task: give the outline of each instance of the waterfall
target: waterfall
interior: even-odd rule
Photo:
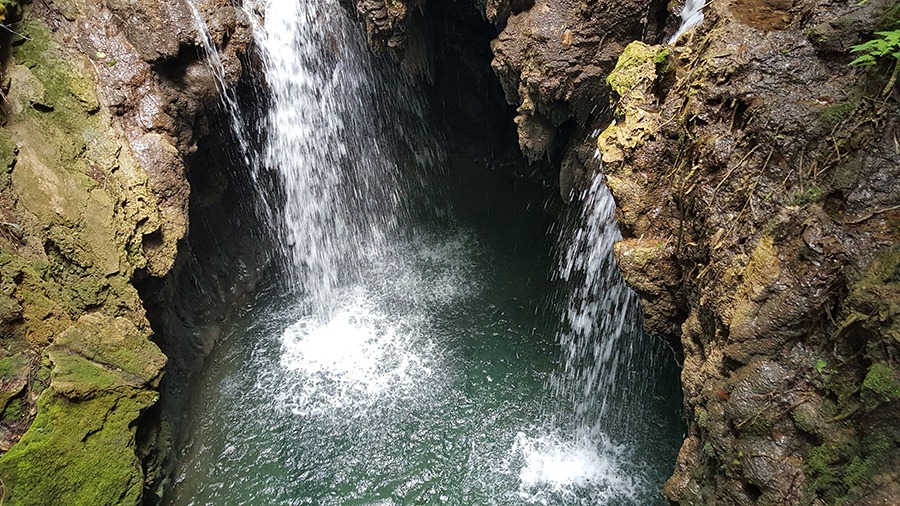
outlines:
[[[701,24],[704,18],[702,10],[706,5],[706,0],[686,0],[681,12],[682,21],[677,31],[668,41],[669,44],[675,44],[680,36],[689,30]]]
[[[201,40],[223,97],[222,104],[252,174],[275,240],[273,255],[282,267],[252,303],[240,335],[223,338],[223,356],[202,393],[216,402],[196,406],[195,443],[186,448],[173,504],[287,503],[296,504],[649,504],[658,499],[654,486],[665,473],[655,461],[634,455],[659,441],[621,427],[641,417],[654,396],[624,405],[613,403],[642,393],[649,381],[634,381],[647,365],[647,336],[641,332],[637,300],[617,271],[611,247],[620,237],[614,221],[614,201],[600,174],[584,194],[579,226],[572,230],[556,274],[572,288],[561,316],[563,329],[555,336],[557,317],[523,309],[523,294],[532,293],[531,273],[512,257],[527,252],[545,260],[534,243],[484,247],[473,230],[446,225],[429,192],[442,183],[419,99],[404,77],[369,52],[362,33],[336,0],[245,0],[241,6],[250,23],[265,83],[259,87],[264,108],[259,125],[245,119],[236,95],[225,86],[225,72],[211,36]],[[563,351],[562,365],[552,374],[556,357],[552,339],[557,336]],[[196,22],[205,34],[201,10],[193,9]],[[545,423],[548,403],[552,405],[553,423]],[[415,220],[432,211],[425,225]]]
[[[245,3],[262,60],[271,103],[262,130],[266,134],[259,162],[263,169],[278,179],[282,205],[279,214],[280,255],[285,264],[285,275],[290,286],[304,293],[314,308],[326,309],[341,283],[358,275],[360,266],[381,249],[385,240],[397,234],[397,220],[403,211],[401,171],[398,165],[398,146],[414,144],[415,133],[407,129],[422,124],[414,120],[419,107],[401,76],[376,68],[366,48],[363,36],[345,13],[338,0],[297,1],[293,0],[258,0]]]
[[[640,311],[638,297],[625,283],[618,270],[613,252],[613,245],[622,238],[614,219],[615,203],[602,174],[598,173],[583,197],[583,207],[579,225],[570,234],[569,243],[559,265],[558,276],[572,286],[563,318],[565,327],[558,337],[563,351],[562,368],[551,380],[551,392],[559,399],[564,399],[572,405],[575,411],[575,426],[582,437],[595,437],[602,428],[601,423],[611,399],[622,399],[622,382],[617,379],[632,366],[635,347],[641,333]]]

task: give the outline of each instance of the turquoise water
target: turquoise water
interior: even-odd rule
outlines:
[[[629,413],[630,427],[615,427],[588,442],[575,436],[566,402],[550,399],[546,385],[559,363],[560,308],[567,288],[547,279],[553,270],[557,215],[505,176],[490,176],[482,166],[458,161],[447,167],[454,219],[410,223],[403,237],[370,259],[359,278],[342,286],[330,312],[313,312],[300,295],[282,293],[274,281],[235,314],[222,345],[212,355],[193,402],[189,443],[183,448],[172,504],[404,505],[409,504],[496,505],[665,504],[658,492],[672,468],[682,436],[678,369],[671,351],[660,342],[637,336],[635,343],[655,366],[620,374],[621,381],[641,383],[642,398],[621,400],[609,410]]]

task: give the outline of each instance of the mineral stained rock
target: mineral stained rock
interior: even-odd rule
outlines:
[[[14,30],[2,40],[8,57],[3,66],[3,123],[0,133],[0,381],[0,471],[3,504],[137,504],[145,499],[145,474],[141,459],[153,441],[144,440],[145,414],[158,400],[157,390],[166,358],[152,341],[142,302],[132,283],[136,280],[167,275],[174,262],[179,243],[188,230],[187,209],[189,190],[184,174],[187,157],[205,130],[204,107],[216,100],[216,87],[197,50],[197,33],[186,3],[81,1],[30,4],[23,9],[2,4]],[[228,2],[207,2],[214,37],[221,45],[230,80],[238,79],[242,67],[236,57],[247,44],[246,30]]]

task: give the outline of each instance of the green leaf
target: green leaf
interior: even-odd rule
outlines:
[[[900,44],[900,30],[890,31],[891,32],[884,31],[880,32],[876,32],[876,35],[878,35],[890,45],[896,45]]]
[[[864,43],[856,45],[851,46],[850,52],[859,52],[868,50],[873,48],[876,42],[876,39],[873,39]]]
[[[855,65],[864,66],[875,65],[876,61],[875,57],[870,54],[864,54],[850,62],[850,65]]]
[[[824,370],[826,366],[827,368],[827,362],[824,358],[820,358],[816,361],[815,366],[816,370],[820,375]]]

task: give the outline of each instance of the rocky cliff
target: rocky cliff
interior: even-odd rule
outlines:
[[[898,412],[900,394],[897,322],[900,167],[898,97],[896,87],[885,88],[894,61],[865,70],[849,66],[848,48],[897,23],[895,2],[855,3],[758,1],[710,4],[704,24],[673,47],[629,44],[607,81],[614,93],[615,123],[599,134],[598,145],[619,210],[618,219],[628,238],[615,247],[626,280],[641,294],[647,327],[658,334],[678,336],[684,348],[683,386],[691,428],[665,492],[669,499],[686,504],[890,504],[900,494]]]
[[[187,3],[77,0],[26,5],[4,0],[3,64],[0,193],[0,421],[0,473],[4,504],[138,504],[143,498],[147,470],[142,461],[155,443],[155,425],[144,416],[159,399],[157,390],[166,358],[156,345],[134,282],[167,275],[174,264],[179,243],[188,231],[188,187],[184,167],[207,129],[205,110],[216,101],[216,85],[200,58],[197,34]],[[216,41],[222,46],[232,82],[242,73],[237,57],[249,41],[228,2],[207,2]]]
[[[898,6],[891,0],[731,0],[707,4],[705,22],[672,45],[659,44],[676,29],[679,4],[653,0],[522,0],[448,1],[439,8],[423,0],[346,0],[358,13],[374,49],[400,59],[411,74],[435,81],[453,65],[461,121],[486,110],[475,100],[503,95],[511,118],[520,149],[533,163],[556,166],[562,197],[574,198],[601,169],[618,202],[617,217],[625,237],[615,250],[625,278],[641,296],[648,331],[683,345],[685,407],[691,426],[664,494],[681,504],[890,504],[900,493],[898,450],[900,259],[900,173],[900,105],[889,59],[867,69],[849,66],[848,48],[897,23]],[[191,278],[183,256],[191,209],[220,207],[224,191],[190,196],[187,172],[208,188],[225,187],[216,174],[204,175],[197,146],[210,130],[209,108],[216,101],[217,85],[203,64],[191,12],[183,2],[74,0],[28,4],[1,0],[3,125],[0,134],[0,414],[0,472],[4,504],[100,504],[152,502],[168,469],[159,454],[160,426],[153,413],[165,361],[141,298],[195,300],[162,278]],[[240,78],[248,33],[229,1],[213,0],[202,5],[231,83]],[[479,40],[490,33],[495,82],[488,82],[459,27],[471,23]],[[183,317],[161,309],[151,313],[155,328],[180,327]],[[211,263],[212,277],[229,267]],[[216,237],[215,227],[204,227],[203,237]]]

